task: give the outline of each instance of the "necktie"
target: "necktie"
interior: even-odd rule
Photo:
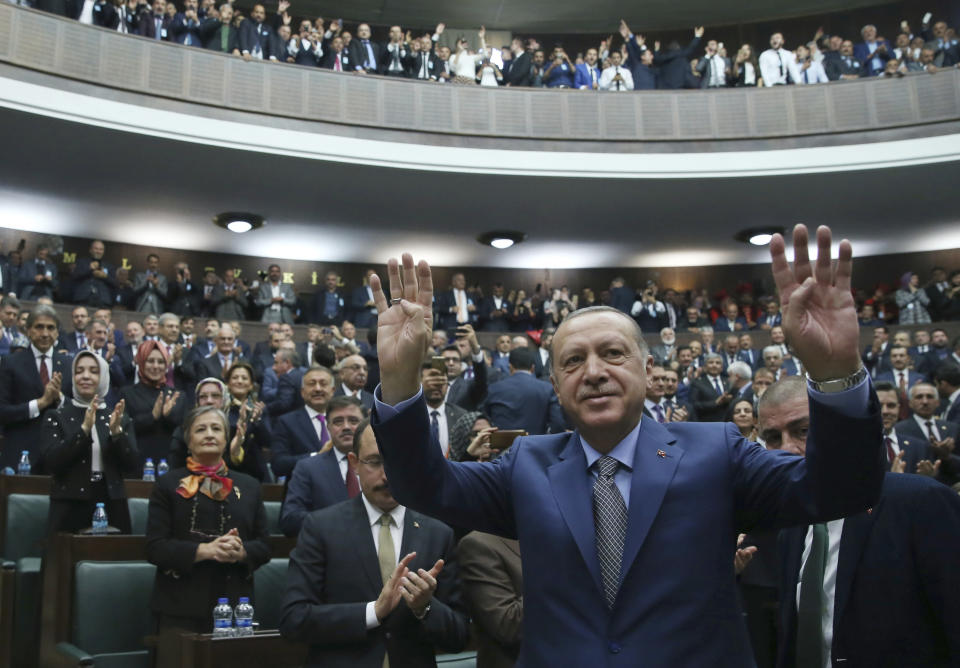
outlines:
[[[339,53],[337,53],[335,58],[335,62],[334,71],[340,72],[342,71],[341,58]]]
[[[155,39],[160,40],[162,37],[162,17],[155,17]]]
[[[935,430],[934,423],[928,420],[925,424],[930,442],[936,445],[937,441],[937,434]]]
[[[430,414],[431,418],[430,428],[432,440],[439,446],[440,445],[439,428],[439,424],[438,420],[439,412],[436,410],[432,410]]]
[[[384,513],[380,518],[379,541],[378,558],[382,580],[384,584],[389,580],[397,566],[397,559],[390,528],[392,524],[392,519],[391,515]]]
[[[40,359],[39,373],[41,382],[45,389],[50,380],[50,377],[48,369],[46,364],[47,354],[42,354],[39,359]]]
[[[893,448],[892,441],[891,437],[885,437],[884,440],[888,458],[888,463],[892,463],[896,456],[896,454]]]
[[[656,418],[659,423],[665,423],[665,418],[663,408],[658,404],[654,405],[654,410],[656,414]]]
[[[821,668],[824,664],[823,649],[822,614],[824,606],[823,581],[828,549],[828,532],[826,524],[813,524],[813,535],[811,549],[801,575],[801,587],[797,618],[797,654],[796,667],[801,668]]]
[[[619,465],[617,460],[608,456],[601,456],[596,463],[598,474],[593,491],[593,505],[596,546],[605,598],[608,608],[612,609],[617,595],[627,523],[627,511],[625,503],[614,481],[614,476]]]
[[[713,377],[713,384],[715,389],[719,395],[723,395],[723,388],[720,382],[719,377]]]
[[[86,336],[82,333],[78,333],[78,349],[82,349],[86,347],[87,345]]]
[[[225,24],[221,26],[221,43],[220,50],[227,53],[229,44],[229,26]]]
[[[616,84],[618,92],[621,88],[621,84],[619,80],[618,79]],[[616,67],[615,72],[616,75],[619,75],[619,67]]]
[[[322,414],[318,414],[315,419],[320,423],[321,427],[321,436],[320,434],[321,447],[326,444],[330,437],[325,424],[325,418]]]
[[[348,498],[355,498],[360,492],[360,491],[357,475],[347,466],[345,482]]]

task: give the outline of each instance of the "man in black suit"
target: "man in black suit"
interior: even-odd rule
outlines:
[[[506,85],[516,87],[527,87],[531,86],[532,80],[531,70],[532,58],[531,54],[533,49],[526,49],[522,39],[516,37],[512,40],[510,49],[513,55],[513,60],[508,72],[505,74]]]
[[[126,327],[123,340],[117,348],[111,364],[111,375],[119,371],[124,380],[122,385],[131,385],[135,383],[137,371],[134,361],[139,344],[143,341],[144,331],[142,325],[136,321],[129,321]]]
[[[89,312],[87,308],[83,306],[77,306],[72,309],[71,316],[73,331],[69,333],[64,332],[60,337],[59,342],[59,348],[67,351],[73,354],[87,346],[86,332],[85,331],[90,319]]]
[[[356,497],[360,490],[356,475],[348,466],[347,454],[352,451],[357,430],[364,417],[363,406],[353,397],[333,397],[327,405],[326,420],[332,446],[329,450],[306,457],[298,461],[289,480],[280,516],[280,526],[286,536],[297,537],[305,517],[309,513]]]
[[[690,399],[700,421],[707,422],[724,421],[728,405],[733,397],[722,377],[722,359],[717,353],[707,354],[704,364],[704,372],[702,376],[692,381],[690,391]]]
[[[696,421],[696,414],[692,405],[686,399],[688,392],[680,393],[681,388],[687,389],[679,380],[680,376],[677,370],[669,368],[664,368],[664,390],[661,404],[664,408],[666,421]]]
[[[371,40],[371,32],[368,24],[363,23],[358,26],[355,38],[351,40],[348,49],[354,71],[362,73],[382,74],[383,70],[381,65],[384,61],[385,48],[381,43]]]
[[[141,13],[138,34],[151,39],[166,41],[171,41],[171,36],[169,29],[173,18],[166,14],[166,0],[153,0],[151,7],[151,11]]]
[[[485,359],[474,331],[470,325],[464,325],[461,330],[465,333],[458,336],[458,345],[447,346],[441,353],[445,360],[447,372],[448,392],[445,400],[466,410],[476,410],[487,394],[487,371]],[[469,363],[464,363],[464,356],[469,357]]]
[[[342,36],[336,35],[324,40],[323,47],[324,54],[320,64],[321,67],[338,72],[353,72],[354,70],[351,65],[351,59],[347,49],[344,48]]]
[[[290,559],[280,627],[283,637],[309,643],[308,668],[380,668],[386,665],[416,668],[436,666],[436,653],[461,651],[468,638],[467,616],[461,600],[452,529],[438,521],[399,505],[391,496],[373,432],[365,420],[348,458],[363,492],[355,498],[308,515]]]
[[[466,289],[465,277],[462,273],[458,272],[452,276],[450,289],[436,294],[436,310],[440,328],[452,333],[458,326],[475,323],[477,317],[477,308],[472,298]]]
[[[340,277],[336,272],[330,271],[325,274],[324,283],[326,289],[315,293],[313,301],[312,316],[312,322],[325,327],[339,327],[342,323],[346,316],[346,303],[338,288]]]
[[[398,25],[392,25],[389,30],[389,40],[384,47],[380,68],[380,72],[386,76],[407,78],[411,76],[414,58],[409,42],[405,41],[402,28]]]
[[[941,417],[946,421],[960,424],[960,367],[950,364],[942,364],[936,371],[934,376],[937,389],[941,397]]]
[[[236,336],[230,324],[222,324],[215,339],[215,350],[210,354],[199,359],[195,359],[191,377],[197,380],[210,377],[223,379],[225,371],[243,356],[235,350]]]
[[[339,383],[334,396],[346,396],[355,398],[361,402],[366,414],[373,408],[373,395],[364,390],[368,375],[368,364],[361,354],[353,354],[342,359],[338,368]]]
[[[437,80],[437,57],[435,51],[436,44],[446,25],[440,22],[432,36],[428,34],[423,35],[418,41],[414,41],[413,45],[414,51],[411,64],[411,77],[420,80]]]
[[[896,424],[896,433],[902,437],[911,437],[916,446],[905,450],[903,461],[906,472],[928,475],[947,485],[952,485],[960,481],[960,457],[953,454],[956,440],[960,437],[960,424],[937,419],[936,414],[940,404],[938,390],[930,383],[920,382],[909,389],[909,405],[912,415]]]
[[[374,273],[374,269],[366,269],[362,284],[353,290],[351,297],[352,320],[358,328],[368,328],[372,325],[376,324],[377,317],[376,308],[374,304],[372,291],[369,285],[369,277]]]
[[[870,347],[865,348],[862,357],[864,365],[873,377],[892,369],[889,358],[890,343],[889,342],[889,333],[886,326],[881,325],[874,328],[873,342]]]
[[[490,416],[492,424],[501,429],[521,429],[530,434],[561,433],[565,428],[565,420],[554,390],[550,384],[536,378],[533,374],[534,365],[533,352],[527,348],[518,348],[510,352],[510,376],[489,386],[484,404],[484,412]]]
[[[269,400],[265,399],[267,408],[270,415],[277,416],[302,408],[304,404],[302,393],[302,383],[306,368],[301,365],[301,358],[297,352],[293,341],[283,341],[274,355],[274,363],[271,370],[277,379],[276,394]]]
[[[429,363],[423,363],[421,370],[421,379],[428,416],[430,423],[431,439],[441,449],[445,456],[449,456],[450,442],[450,433],[457,420],[468,412],[460,407],[451,403],[446,399],[448,392],[447,377]]]
[[[658,67],[658,89],[683,89],[691,73],[690,68],[690,59],[697,48],[704,31],[704,27],[697,27],[694,31],[694,39],[683,49],[676,41],[672,41],[664,51],[655,51],[653,63]]]
[[[42,244],[37,247],[35,258],[24,262],[19,271],[16,290],[4,282],[4,287],[0,287],[0,293],[16,291],[20,298],[26,300],[35,300],[42,296],[53,298],[54,294],[58,288],[57,269],[56,263],[49,258],[49,248]],[[13,282],[14,277],[12,275],[9,280]]]
[[[266,14],[262,4],[256,4],[251,11],[248,19],[242,22],[239,29],[239,47],[243,58],[248,61],[252,59],[269,60],[279,60],[279,55],[273,52],[275,41],[275,34],[273,28],[265,22]]]
[[[275,476],[290,476],[298,461],[323,448],[330,438],[325,416],[327,404],[333,396],[334,388],[334,380],[332,372],[325,367],[316,366],[309,369],[304,373],[301,384],[301,395],[305,405],[300,409],[289,412],[279,417],[275,423],[271,465]]]
[[[37,460],[40,445],[41,417],[45,410],[59,406],[62,393],[69,396],[71,379],[70,356],[55,351],[54,347],[58,334],[59,322],[53,307],[39,305],[32,310],[27,321],[26,332],[31,344],[29,348],[21,350],[6,357],[0,365],[0,422],[4,435],[0,457],[0,468],[8,466],[15,469],[23,451],[29,451],[34,474],[42,472],[42,463]]]
[[[112,306],[114,290],[116,287],[114,267],[103,260],[105,249],[103,242],[95,239],[89,246],[89,256],[78,260],[72,275],[74,286],[73,298],[76,303],[94,307],[107,306]]]
[[[240,56],[238,31],[232,24],[234,14],[233,7],[230,3],[223,3],[215,16],[207,16],[200,25],[200,34],[205,49],[207,49]]]
[[[479,322],[481,331],[492,332],[505,332],[509,330],[508,318],[513,307],[504,296],[504,285],[499,281],[492,286],[492,294],[481,301],[479,309]]]
[[[869,666],[950,666],[960,654],[960,603],[952,592],[960,591],[960,574],[953,557],[960,552],[960,500],[954,492],[922,477],[889,473],[885,476],[879,501],[868,511],[822,524],[782,530],[779,541],[781,563],[779,665],[785,668],[832,665]],[[805,380],[789,377],[765,391],[758,408],[760,433],[767,447],[805,456],[809,408]]]

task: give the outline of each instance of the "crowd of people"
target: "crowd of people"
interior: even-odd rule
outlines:
[[[368,74],[467,85],[561,88],[616,91],[812,84],[869,77],[890,77],[912,72],[932,72],[960,65],[960,50],[955,29],[927,14],[916,33],[905,20],[884,35],[875,25],[864,25],[859,36],[827,35],[820,29],[811,40],[788,43],[780,31],[769,36],[769,44],[730,46],[705,36],[705,28],[695,27],[691,41],[685,45],[673,40],[665,44],[633,32],[624,20],[619,23],[619,43],[612,36],[595,46],[570,54],[560,43],[546,49],[536,37],[514,37],[510,44],[498,48],[487,44],[483,27],[478,34],[479,49],[475,50],[463,35],[448,43],[442,22],[431,32],[416,34],[397,25],[390,26],[385,40],[374,40],[370,24],[360,22],[352,33],[341,21],[292,15],[290,0],[280,0],[274,14],[268,18],[264,4],[256,4],[246,16],[229,1],[218,6],[215,0],[184,0],[181,8],[171,0],[33,0],[15,0],[20,4],[46,9],[87,23],[153,39],[232,54],[239,57],[319,67],[343,73]]]
[[[5,287],[18,274],[20,294],[38,303],[27,310],[9,293],[0,302],[4,349],[0,350],[0,423],[3,429],[1,465],[13,470],[26,452],[32,472],[51,474],[50,532],[87,529],[95,503],[103,502],[116,529],[131,531],[122,479],[141,476],[146,459],[170,464],[153,489],[147,531],[148,559],[159,566],[153,600],[161,646],[157,665],[178,665],[179,657],[161,639],[210,629],[210,611],[218,596],[251,596],[250,573],[270,558],[259,483],[281,481],[288,486],[279,521],[283,532],[300,540],[292,556],[281,628],[286,637],[310,642],[312,666],[362,653],[361,665],[379,666],[388,652],[391,662],[463,648],[472,617],[488,665],[512,665],[521,647],[522,602],[517,542],[475,532],[462,540],[459,558],[452,547],[466,532],[398,504],[390,491],[370,419],[381,369],[377,351],[378,282],[369,273],[348,299],[337,274],[329,272],[305,313],[306,338],[297,341],[293,325],[300,301],[274,264],[255,285],[211,272],[195,285],[185,264],[176,264],[177,277],[165,277],[153,252],[132,282],[104,258],[105,245],[96,240],[63,281],[43,246],[14,273],[2,273]],[[560,324],[599,305],[641,331],[659,333],[643,390],[643,416],[660,425],[733,422],[740,437],[790,452],[809,426],[802,420],[775,427],[783,387],[796,383],[808,366],[786,336],[778,300],[742,289],[715,301],[704,292],[683,295],[650,282],[635,290],[618,277],[599,296],[546,287],[529,299],[496,284],[487,297],[468,289],[464,274],[455,273],[449,287],[435,292],[433,338],[418,370],[429,440],[446,461],[491,463],[505,454],[519,435],[563,434],[577,426],[558,397],[554,341]],[[874,339],[860,357],[880,400],[888,471],[917,474],[946,487],[960,484],[960,458],[953,451],[960,429],[960,339],[937,327],[891,332],[883,320],[895,306],[901,322],[924,323],[956,313],[960,275],[937,269],[926,287],[908,273],[890,299],[861,295],[860,326],[874,327]],[[341,576],[356,561],[355,544],[368,545],[380,568],[361,588],[346,586]],[[245,341],[242,320],[255,316],[268,325],[266,341]],[[52,305],[68,281],[73,303],[70,323],[62,323]],[[112,323],[115,307],[141,313],[120,331]],[[757,545],[747,541],[737,553],[737,568],[747,569]],[[476,330],[497,332],[494,347],[483,348]],[[760,664],[771,665],[761,650],[764,634],[759,630],[754,646]],[[352,613],[333,604],[337,600],[357,602]],[[404,553],[410,531],[422,541]],[[367,340],[356,340],[359,324],[368,329]],[[760,333],[771,345],[754,347]],[[319,581],[316,564],[326,564]]]

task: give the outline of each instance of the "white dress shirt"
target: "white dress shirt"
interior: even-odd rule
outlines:
[[[320,413],[308,405],[304,407],[315,430],[317,436],[317,440],[323,444],[322,424],[316,418]]]
[[[770,48],[761,53],[759,60],[759,66],[765,87],[787,84],[791,81],[796,82],[800,79],[794,54],[784,48],[776,49]]]
[[[396,554],[395,563],[399,563],[400,559],[399,553],[402,543],[405,507],[399,504],[389,513],[393,520],[390,528],[390,532]],[[380,519],[384,512],[370,503],[364,494],[360,494],[366,510],[374,543],[375,553],[379,555],[379,545]],[[375,601],[369,601],[366,606],[366,628],[370,629],[378,627],[380,623],[376,616],[375,609]]]
[[[828,536],[828,550],[823,581],[823,589],[825,608],[822,620],[824,668],[832,668],[831,649],[832,642],[835,593],[837,570],[844,519],[827,522]],[[800,570],[801,575],[811,550],[813,530],[812,525],[807,531]],[[798,576],[796,595],[796,603],[799,607],[801,583]]]
[[[628,69],[622,66],[610,66],[602,71],[598,87],[602,90],[627,91],[633,90],[634,84],[631,73]],[[614,79],[618,72],[621,76],[622,82],[615,82]]]
[[[434,408],[427,405],[427,411],[428,421],[432,423],[432,412],[437,411],[439,438],[441,448],[444,456],[446,457],[449,450],[449,433],[447,421],[447,417],[445,411],[445,401],[439,406]]]
[[[890,444],[895,455],[899,455],[901,451],[901,447],[899,445],[899,440],[895,429],[891,428],[890,432],[884,434],[885,438],[890,439]]]
[[[811,60],[808,68],[802,69],[798,64],[799,79],[799,83],[805,84],[828,83],[829,79],[821,63]]]

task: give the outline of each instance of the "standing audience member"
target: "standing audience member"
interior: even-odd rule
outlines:
[[[784,41],[782,33],[776,32],[770,36],[770,48],[760,53],[759,65],[764,87],[768,87],[798,83],[800,79],[795,56],[783,47]]]
[[[272,457],[271,465],[275,476],[290,476],[296,464],[299,460],[326,449],[330,438],[325,415],[327,405],[334,393],[334,380],[333,373],[325,367],[313,366],[303,375],[301,393],[304,403],[304,407],[282,415],[274,422]]]
[[[510,352],[509,364],[510,376],[489,386],[484,404],[484,410],[498,428],[514,430],[519,429],[531,434],[559,433],[565,430],[565,421],[554,390],[549,383],[537,379],[534,375],[534,365],[533,352],[527,348],[519,348]]]
[[[142,313],[149,313],[158,314],[164,312],[165,304],[168,294],[168,286],[166,276],[159,272],[159,256],[151,252],[147,257],[147,271],[137,273],[134,280],[134,288],[135,310]]]
[[[135,361],[138,371],[138,382],[121,390],[120,396],[132,420],[139,453],[144,459],[151,458],[155,464],[166,457],[173,432],[181,424],[185,409],[185,401],[179,392],[167,385],[167,370],[169,362],[165,347],[157,341],[145,341],[139,347]]]
[[[296,296],[291,285],[282,282],[282,272],[279,265],[273,264],[268,269],[268,275],[267,280],[261,283],[255,304],[263,310],[261,321],[267,323],[275,322],[293,324],[293,309],[296,304]]]
[[[90,243],[88,257],[78,259],[71,277],[74,283],[73,294],[73,302],[96,308],[103,306],[110,307],[113,303],[114,291],[116,287],[114,266],[103,260],[105,249],[104,243],[99,240],[95,240]]]
[[[901,279],[901,287],[895,293],[896,302],[899,309],[899,324],[927,324],[931,322],[931,318],[927,308],[930,303],[928,293],[919,286],[919,275],[908,271]]]

